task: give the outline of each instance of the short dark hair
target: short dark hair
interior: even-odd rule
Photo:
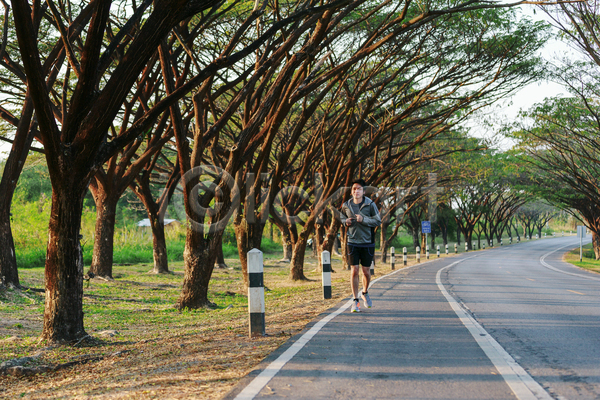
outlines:
[[[360,178],[353,181],[352,180],[351,186],[355,185],[353,184],[358,184],[364,188],[364,187],[368,186],[366,182],[361,178]]]

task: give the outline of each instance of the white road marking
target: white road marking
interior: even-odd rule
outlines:
[[[436,276],[436,282],[440,290],[456,314],[463,324],[469,331],[479,346],[485,353],[509,386],[517,398],[521,400],[552,400],[552,398],[506,351],[470,314],[466,312],[463,308],[445,289],[441,281],[441,272],[452,267],[465,260],[465,259],[455,262],[439,270]]]
[[[560,247],[548,253],[547,253],[540,258],[540,263],[545,267],[552,270],[560,273],[588,279],[600,281],[600,277],[592,276],[591,277],[592,272],[588,273],[591,275],[586,275],[569,272],[561,270],[550,265],[546,262],[545,263],[545,258],[550,255],[557,251],[558,251],[567,247],[573,247],[573,243],[569,245]]]
[[[310,330],[305,333],[284,352],[277,359],[272,362],[236,396],[234,400],[252,400],[284,366],[288,362],[330,321],[350,307],[352,303],[352,298],[339,308],[316,323]],[[393,272],[371,281],[371,285],[383,278],[387,278],[397,273],[416,267],[422,266],[437,260],[435,259],[399,269]]]

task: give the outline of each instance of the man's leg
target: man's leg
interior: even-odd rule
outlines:
[[[368,292],[368,290],[371,278],[370,273],[370,266],[366,267],[362,265],[362,270],[363,274],[362,279],[363,287],[362,291],[367,292]],[[360,292],[359,295],[361,294]]]
[[[355,265],[351,266],[351,288],[353,295],[353,299],[354,299],[358,298],[359,282],[359,267],[358,265]]]

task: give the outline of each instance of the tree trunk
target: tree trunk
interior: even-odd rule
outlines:
[[[148,212],[153,236],[153,257],[154,263],[153,270],[150,272],[157,274],[165,274],[169,273],[168,264],[168,258],[165,234],[164,219],[160,218],[152,213]]]
[[[598,234],[594,232],[592,232],[592,242],[595,258],[596,260],[600,260],[600,234]]]
[[[35,125],[30,128],[30,124],[33,113],[33,106],[30,98],[28,96],[23,107],[23,111],[17,129],[11,150],[5,164],[4,170],[0,182],[0,283],[9,286],[20,287],[14,242],[10,221],[10,213],[13,195],[20,175],[24,166],[32,142],[34,137]]]
[[[341,253],[342,253],[343,263],[348,271],[351,269],[351,261],[350,257],[348,253],[347,232],[347,228],[343,227],[340,231]]]
[[[292,257],[293,246],[292,237],[291,233],[288,227],[285,225],[280,227],[283,253],[283,257],[282,262],[290,262]]]
[[[387,232],[389,227],[389,222],[385,223],[384,225],[383,221],[380,227],[380,243],[381,257],[380,259],[382,263],[386,263],[387,261],[387,252],[389,244],[387,236]]]
[[[217,236],[222,236],[222,232],[216,232],[210,235],[210,239],[205,239],[203,231],[190,225],[187,230],[185,247],[184,252],[184,262],[185,268],[182,292],[178,300],[177,308],[181,310],[186,309],[194,309],[215,306],[208,299],[208,289],[210,280],[213,272],[218,248],[222,243]]]
[[[290,279],[294,281],[303,280],[308,280],[304,274],[304,264],[305,254],[307,243],[307,235],[301,234],[298,239],[293,248],[292,257],[290,263]]]
[[[82,304],[83,296],[83,259],[80,241],[80,231],[83,200],[87,185],[81,186],[77,183],[63,181],[61,187],[53,189],[46,262],[45,267],[45,281],[46,297],[42,338],[51,342],[72,342],[81,338],[87,334],[84,329]]]
[[[221,245],[217,247],[217,254],[216,263],[215,267],[218,268],[223,269],[228,268],[224,258],[223,248],[222,239],[221,240]]]
[[[236,235],[236,241],[241,264],[244,286],[246,289],[248,286],[248,272],[247,255],[249,251],[255,248],[260,250],[265,224],[257,222],[252,224],[248,223],[246,218],[241,214],[234,220],[234,227]]]
[[[16,261],[15,249],[10,222],[10,207],[5,207],[2,200],[0,204],[0,283],[8,287],[20,287],[18,272]],[[10,196],[10,200],[12,200],[12,196]]]
[[[94,198],[96,205],[96,221],[94,247],[93,251],[92,262],[88,273],[93,273],[94,275],[112,279],[113,256],[114,248],[114,234],[116,218],[116,209],[119,197],[108,194],[99,185],[94,192]]]

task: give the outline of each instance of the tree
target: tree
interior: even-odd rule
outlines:
[[[113,122],[128,99],[132,87],[163,39],[179,22],[198,14],[200,18],[208,18],[218,5],[217,1],[166,1],[154,2],[152,10],[148,11],[151,2],[143,2],[131,15],[111,16],[112,2],[92,3],[80,8],[74,4],[61,3],[59,8],[52,2],[47,3],[49,11],[41,3],[13,2],[12,14],[29,95],[34,108],[40,139],[43,144],[53,190],[45,275],[46,289],[46,300],[42,338],[52,342],[69,342],[85,336],[82,305],[83,289],[83,266],[80,239],[82,203],[89,183],[98,168],[142,134],[165,109],[168,104],[179,99],[174,96],[146,112],[133,124],[108,141],[108,133]],[[50,37],[55,41],[39,47],[40,21],[47,20],[55,29]],[[65,73],[59,81],[54,78],[58,70]],[[116,21],[127,21],[121,25]]]

